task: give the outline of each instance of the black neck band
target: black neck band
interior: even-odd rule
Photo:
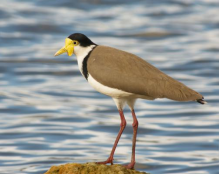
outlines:
[[[87,64],[89,57],[91,53],[96,47],[97,46],[93,47],[93,49],[87,54],[82,63],[82,72],[84,76],[86,79],[87,80],[88,80],[89,72],[88,74]]]

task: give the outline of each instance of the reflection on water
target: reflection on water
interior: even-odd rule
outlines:
[[[140,125],[137,143],[137,160],[136,169],[153,173],[218,173],[218,130],[219,126],[218,117],[218,0],[204,1],[169,0],[163,1],[119,1],[113,0],[73,1],[67,0],[63,1],[53,0],[44,1],[40,0],[34,1],[2,0],[0,6],[0,139],[0,173],[43,173],[52,165],[70,162],[104,161],[110,152],[113,143],[119,129],[120,121],[116,107],[111,99],[93,90],[79,73],[75,58],[68,58],[64,55],[54,59],[53,54],[63,45],[65,37],[72,33],[77,32],[86,34],[97,44],[111,46],[137,54],[163,71],[204,95],[209,104],[203,106],[193,102],[184,103],[167,100],[145,101],[140,99],[135,106]],[[132,116],[127,108],[125,112],[128,124],[116,151],[115,163],[126,163],[130,160],[132,131]]]

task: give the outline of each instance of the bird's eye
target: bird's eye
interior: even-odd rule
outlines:
[[[78,41],[73,41],[73,43],[76,47],[78,45]]]

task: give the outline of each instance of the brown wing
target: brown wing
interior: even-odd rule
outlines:
[[[102,84],[106,86],[118,89],[128,92],[140,95],[143,95],[154,98],[166,98],[179,101],[189,101],[193,100],[202,99],[202,95],[184,85],[165,74],[153,66],[142,59],[132,54],[116,49],[110,47],[102,46],[98,46],[92,51],[88,61],[88,71],[92,76],[92,77],[98,81]]]

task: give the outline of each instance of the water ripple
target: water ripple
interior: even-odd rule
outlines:
[[[112,46],[138,55],[171,76],[203,94],[208,104],[203,106],[193,102],[175,102],[167,99],[153,101],[137,100],[136,111],[140,124],[137,142],[136,169],[152,173],[201,173],[218,174],[219,126],[218,117],[219,95],[218,20],[218,0],[207,0],[193,1],[177,0],[156,1],[152,0],[135,2],[131,0],[118,1],[114,0],[87,0],[76,2],[68,0],[61,1],[57,0],[37,1],[2,0],[0,6],[0,50],[0,173],[44,173],[50,166],[72,162],[102,161],[107,158],[120,126],[120,122],[117,110],[112,99],[96,92],[80,74],[75,57],[69,58],[64,55],[54,59],[53,55],[64,43],[64,38],[74,32],[84,33],[98,44]],[[115,163],[128,163],[131,153],[132,125],[132,117],[127,107],[125,113],[128,124],[116,150]]]

